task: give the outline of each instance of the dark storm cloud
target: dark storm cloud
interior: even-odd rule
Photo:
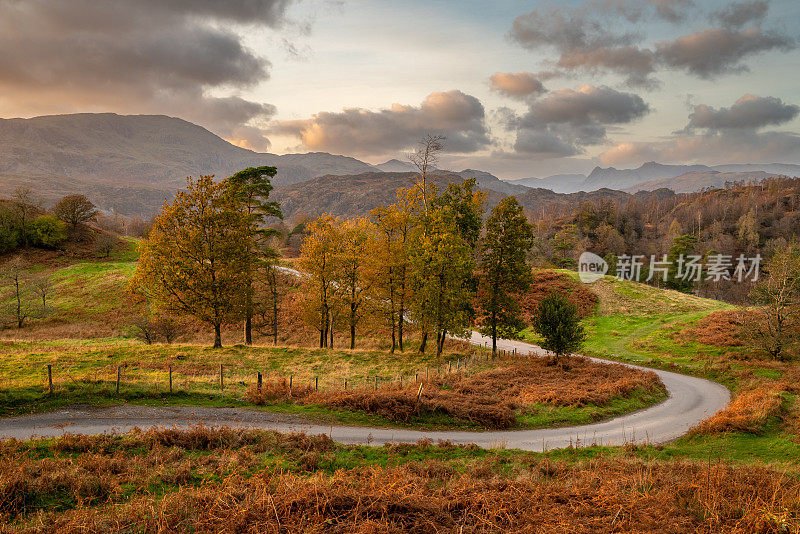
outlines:
[[[250,87],[268,78],[270,63],[245,46],[232,26],[243,25],[262,28],[275,28],[283,24],[287,0],[245,0],[221,2],[210,0],[178,0],[167,2],[152,0],[134,0],[107,2],[40,0],[0,0],[0,85],[7,100],[22,102],[32,108],[48,109],[50,99],[69,107],[112,107],[123,112],[181,114],[184,118],[197,121],[225,137],[237,139],[258,149],[267,148],[268,141],[254,130],[254,123],[268,119],[275,111],[272,106],[235,97],[220,97],[208,95],[213,90],[233,90]]]
[[[489,145],[489,135],[485,122],[484,108],[479,100],[458,90],[430,93],[419,106],[394,104],[390,107],[376,111],[357,108],[347,108],[340,112],[321,112],[308,119],[283,121],[277,123],[272,129],[276,133],[295,136],[307,147],[312,149],[367,156],[374,155],[383,155],[414,147],[420,138],[430,133],[447,136],[446,145],[448,152],[466,153],[476,151]]]
[[[781,99],[773,97],[761,97],[753,95],[744,95],[728,108],[723,107],[717,109],[704,104],[697,105],[689,116],[688,131],[697,128],[713,130],[719,130],[736,128],[755,129],[770,125],[779,125],[790,121],[798,116],[800,109],[797,105],[785,104]]]

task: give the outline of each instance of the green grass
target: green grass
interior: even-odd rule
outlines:
[[[696,325],[698,321],[714,311],[732,309],[729,304],[607,277],[591,286],[601,297],[598,313],[583,321],[588,336],[582,352],[589,355],[703,377],[724,384],[736,393],[743,381],[749,382],[755,377],[767,384],[781,380],[783,373],[771,362],[759,360],[731,359],[731,355],[745,350],[738,347],[721,347],[703,344],[681,335],[683,331]],[[698,436],[684,437],[662,447],[642,447],[638,449],[643,457],[665,460],[676,457],[707,461],[723,459],[747,463],[759,462],[777,465],[783,468],[796,469],[800,463],[800,440],[783,428],[781,420],[772,420],[757,434],[735,433],[713,436]],[[535,343],[541,340],[530,329],[523,332],[525,339]]]
[[[401,375],[406,383],[427,373],[447,372],[448,362],[462,357],[460,353],[447,352],[438,360],[432,354],[400,353],[391,354],[374,350],[335,350],[295,347],[247,346],[239,345],[218,349],[189,344],[149,345],[121,338],[108,339],[0,342],[0,374],[4,388],[0,392],[0,416],[47,411],[74,404],[105,406],[125,403],[152,406],[236,406],[304,416],[316,421],[342,424],[392,427],[482,429],[478,424],[437,413],[422,413],[404,424],[361,412],[282,402],[263,407],[254,407],[245,400],[247,388],[255,382],[256,374],[262,371],[265,380],[292,378],[295,384],[319,385],[320,389],[342,389],[345,377],[349,387],[374,387],[374,377],[379,376],[379,386],[398,382]],[[627,398],[618,398],[604,406],[562,407],[532,405],[520,410],[518,428],[534,428],[587,423],[638,410],[663,400],[662,391],[638,392]],[[489,368],[495,363],[478,357],[468,367],[472,373]],[[46,367],[52,365],[55,392],[47,393]],[[116,371],[122,367],[120,393],[116,394]],[[219,389],[219,364],[223,364],[224,390]],[[173,393],[169,392],[169,365],[173,367]]]

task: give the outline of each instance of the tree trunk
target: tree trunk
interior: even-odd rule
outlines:
[[[222,348],[221,335],[221,328],[220,324],[214,324],[214,331],[215,335],[214,344],[214,348]]]
[[[427,341],[428,334],[427,330],[423,332],[419,349],[419,354],[424,354],[425,352]]]
[[[334,347],[334,322],[333,315],[331,315],[330,322],[330,326],[329,330],[330,336],[330,341],[329,348],[333,349]]]
[[[245,333],[245,345],[252,345],[252,310],[248,310],[245,322],[244,335]]]
[[[436,337],[438,337],[437,348],[437,357],[440,357],[443,351],[443,350],[446,337],[444,330]]]
[[[272,297],[273,303],[272,310],[273,332],[273,340],[275,346],[278,342],[278,302],[279,296],[277,292],[277,276],[274,280],[274,283]]]
[[[357,311],[355,305],[351,303],[350,318],[349,327],[350,325],[350,348],[351,350],[355,349],[355,337],[356,329]]]
[[[394,318],[392,316],[392,321],[391,344],[391,348],[390,353],[393,355],[396,349],[396,326],[394,322]]]
[[[404,352],[403,332],[404,314],[404,310],[402,304],[399,311],[398,328],[398,345],[400,352]]]
[[[497,321],[496,312],[493,310],[491,318],[491,324],[492,346],[492,358],[496,357],[497,353]]]

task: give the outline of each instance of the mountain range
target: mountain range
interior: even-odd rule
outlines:
[[[181,119],[159,115],[81,114],[34,117],[29,119],[0,119],[0,196],[11,196],[17,187],[30,187],[46,205],[51,205],[64,195],[77,192],[84,193],[105,211],[115,210],[126,215],[151,215],[184,184],[187,175],[213,174],[223,177],[248,166],[273,165],[279,169],[273,183],[291,203],[298,189],[320,187],[315,179],[325,177],[325,186],[340,191],[342,197],[358,203],[356,195],[377,190],[364,182],[371,179],[392,194],[396,188],[407,185],[408,175],[416,170],[410,162],[394,159],[375,165],[350,157],[319,152],[280,155],[256,152],[233,145],[202,127]],[[609,189],[632,192],[668,188],[679,193],[721,186],[730,181],[758,181],[777,174],[800,175],[800,165],[782,164],[735,164],[710,167],[703,165],[665,165],[649,162],[636,169],[595,168],[589,175],[569,174],[505,181],[485,171],[470,169],[455,171],[436,169],[432,173],[440,183],[475,176],[480,188],[500,196],[530,194],[531,188],[565,194]],[[376,205],[375,199],[368,199],[367,204]]]

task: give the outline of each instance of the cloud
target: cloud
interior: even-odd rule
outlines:
[[[532,103],[527,114],[522,119],[523,124],[552,123],[590,124],[594,123],[613,124],[628,123],[645,115],[650,109],[641,97],[633,93],[622,92],[605,86],[596,87],[588,84],[581,84],[575,89],[561,89],[551,92]]]
[[[583,152],[583,147],[601,144],[607,142],[607,126],[630,123],[646,115],[651,110],[641,97],[632,93],[621,92],[608,87],[583,84],[574,89],[560,89],[549,93],[530,103],[527,112],[521,116],[507,119],[507,126],[517,130],[514,151],[549,157],[576,155]]]
[[[665,41],[656,44],[656,51],[661,62],[670,67],[684,69],[701,78],[710,78],[715,75],[748,71],[747,65],[741,63],[746,57],[772,50],[788,51],[795,48],[796,42],[789,37],[773,32],[765,32],[759,26],[740,30],[725,28],[709,29],[681,37],[673,41]]]
[[[783,124],[797,117],[800,109],[797,105],[785,104],[781,99],[773,97],[761,97],[749,94],[741,97],[730,107],[716,109],[710,106],[703,104],[694,107],[693,111],[689,116],[689,122],[686,128],[688,131],[698,128],[712,130],[739,128],[757,129],[765,126]]]
[[[745,60],[757,54],[775,50],[786,52],[796,47],[795,40],[779,32],[766,30],[758,26],[743,28],[747,24],[762,21],[768,8],[768,1],[756,0],[734,4],[711,14],[712,20],[719,22],[723,27],[706,29],[657,43],[651,48],[642,46],[643,36],[619,22],[638,23],[655,17],[681,24],[695,4],[689,0],[596,0],[575,8],[538,8],[517,17],[512,24],[509,37],[525,49],[552,48],[558,56],[548,63],[567,73],[585,73],[608,72],[624,76],[628,86],[652,88],[660,84],[651,75],[666,68],[684,70],[698,77],[707,79],[723,74],[747,71]]]
[[[664,163],[686,163],[695,162],[709,164],[719,164],[739,162],[765,163],[779,161],[795,161],[800,147],[800,136],[786,132],[766,132],[760,133],[749,130],[737,132],[716,132],[704,135],[681,136],[669,140],[652,143],[639,142],[633,143],[622,143],[600,154],[599,158],[604,165],[621,166],[637,166],[644,162],[655,160]]]
[[[776,97],[762,97],[746,94],[729,107],[716,108],[703,104],[695,106],[689,117],[688,126],[668,139],[654,142],[633,142],[620,143],[602,153],[599,157],[605,165],[636,165],[646,161],[657,160],[661,162],[690,162],[697,161],[707,163],[794,161],[800,146],[800,135],[788,132],[772,131],[762,132],[758,130],[766,126],[783,124],[796,118],[800,112],[800,107],[785,103]]]
[[[446,146],[447,152],[466,153],[473,152],[489,145],[489,135],[485,122],[484,108],[479,100],[458,90],[430,93],[419,106],[395,104],[388,108],[375,111],[358,108],[347,108],[340,112],[321,112],[308,119],[281,121],[272,126],[272,131],[278,134],[295,136],[309,149],[368,156],[384,155],[415,146],[420,138],[430,133],[447,136]]]
[[[647,2],[655,8],[655,12],[658,17],[664,20],[674,23],[678,23],[684,21],[687,17],[687,11],[693,7],[695,3],[690,0],[647,0]]]
[[[517,17],[512,24],[510,38],[526,49],[534,50],[546,47],[553,48],[558,54],[558,59],[553,62],[555,66],[569,72],[581,70],[589,72],[605,70],[625,75],[630,86],[652,86],[655,82],[648,77],[655,69],[652,51],[639,48],[636,44],[643,38],[637,33],[613,31],[608,28],[620,27],[609,22],[620,15],[631,20],[639,20],[643,15],[642,3],[608,0],[604,2],[571,9],[557,8],[536,9]]]
[[[634,46],[626,46],[622,47],[604,47],[575,50],[563,53],[556,64],[567,70],[583,69],[592,72],[604,69],[625,75],[629,86],[654,87],[658,83],[648,76],[655,70],[655,56],[652,51]]]
[[[523,71],[515,73],[507,73],[497,72],[490,77],[490,84],[492,89],[512,98],[523,98],[533,94],[539,94],[547,92],[542,83],[535,74]]]
[[[269,78],[270,62],[246,47],[235,29],[243,25],[261,30],[280,28],[285,22],[286,0],[239,0],[224,2],[209,0],[123,0],[112,2],[37,0],[0,0],[0,74],[0,84],[6,104],[32,113],[114,109],[121,112],[178,114],[208,127],[224,137],[246,139],[244,143],[262,150],[270,144],[256,124],[270,118],[275,111],[271,105],[245,100],[235,95],[237,90],[253,86]]]
[[[749,23],[760,23],[766,15],[769,7],[769,0],[755,0],[750,1],[731,3],[722,9],[714,12],[709,16],[711,20],[719,23],[725,27],[734,28],[738,28],[744,26]]]

